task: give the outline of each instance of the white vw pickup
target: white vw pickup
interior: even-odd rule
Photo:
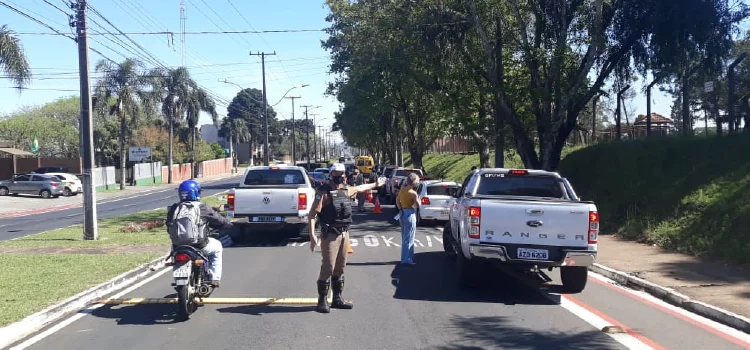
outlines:
[[[234,223],[242,226],[252,232],[265,231],[281,232],[291,238],[299,237],[307,226],[307,219],[314,197],[315,193],[307,173],[303,167],[280,165],[278,166],[256,166],[248,168],[238,187],[230,190],[227,196],[227,216],[233,218]],[[304,234],[302,239],[308,235]]]
[[[444,229],[444,251],[451,257],[457,259],[457,270],[460,283],[465,286],[473,286],[482,276],[478,261],[506,264],[527,271],[537,271],[544,268],[560,268],[563,289],[569,293],[580,293],[586,287],[588,268],[596,262],[599,227],[599,217],[596,206],[591,202],[580,201],[568,181],[557,173],[544,171],[495,168],[475,170],[466,179],[451,205],[450,220]]]

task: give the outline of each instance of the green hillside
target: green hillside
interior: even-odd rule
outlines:
[[[706,254],[710,256],[742,263],[750,263],[750,152],[750,135],[734,135],[721,137],[665,138],[602,144],[575,151],[562,161],[560,172],[569,179],[582,199],[595,200],[601,215],[603,231],[618,232],[630,238],[645,242],[656,243],[663,247],[697,255]]]

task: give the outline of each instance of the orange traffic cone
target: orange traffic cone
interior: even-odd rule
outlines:
[[[380,203],[379,198],[379,196],[376,196],[375,199],[375,204],[374,213],[379,214],[383,213],[382,212]]]
[[[347,240],[347,253],[349,254],[353,254],[354,252],[352,248],[349,240]]]

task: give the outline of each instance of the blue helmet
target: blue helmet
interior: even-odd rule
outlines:
[[[193,180],[187,180],[180,183],[178,191],[179,191],[180,201],[196,201],[200,200],[201,189],[200,185],[197,181]]]

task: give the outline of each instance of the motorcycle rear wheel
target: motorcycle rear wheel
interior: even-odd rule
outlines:
[[[189,320],[190,316],[195,310],[195,304],[193,300],[193,296],[190,292],[190,287],[187,285],[177,287],[178,301],[178,316],[183,320]]]

